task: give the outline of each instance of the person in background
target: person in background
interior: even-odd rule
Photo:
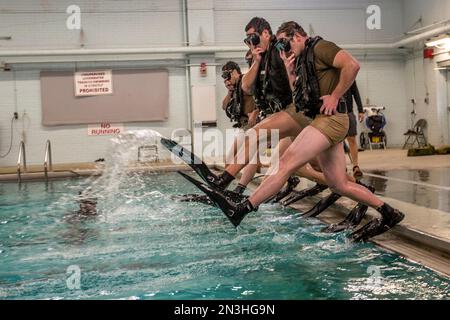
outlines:
[[[239,65],[233,61],[228,61],[222,68],[222,77],[224,80],[225,87],[228,89],[228,93],[223,100],[222,104],[222,108],[226,113],[232,122],[236,122],[233,127],[242,129],[245,132],[256,124],[259,111],[255,106],[255,103],[252,95],[245,94],[241,88],[241,81],[243,76]],[[238,185],[234,191],[238,193],[242,194],[260,167],[259,160],[257,164],[248,164],[243,171]],[[235,140],[232,150],[234,156],[237,152],[237,141]]]
[[[345,95],[349,120],[349,129],[347,139],[349,146],[351,159],[353,167],[353,175],[355,179],[360,179],[364,176],[361,170],[360,170],[358,158],[358,148],[356,139],[357,133],[357,124],[356,117],[353,110],[353,99],[355,100],[358,110],[358,121],[361,122],[364,120],[364,112],[362,103],[359,91],[355,80],[352,85]]]

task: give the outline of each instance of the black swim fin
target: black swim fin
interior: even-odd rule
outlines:
[[[256,210],[251,204],[248,200],[247,197],[230,191],[226,191],[220,190],[205,184],[195,179],[184,173],[179,171],[178,173],[192,183],[198,188],[206,194],[212,202],[221,209],[226,216],[235,227],[239,226],[244,217],[249,213]]]
[[[206,195],[194,194],[187,194],[183,195],[177,195],[172,197],[172,199],[181,202],[192,202],[201,203],[207,205],[215,206],[215,205]]]
[[[328,188],[328,186],[319,184],[316,184],[316,185],[310,188],[301,190],[299,191],[293,191],[290,196],[281,202],[282,207],[283,206],[287,206],[300,200],[306,197],[314,196]]]
[[[182,159],[188,165],[206,182],[210,181],[218,178],[208,167],[201,159],[191,152],[174,141],[166,138],[161,138],[161,144],[164,146],[175,155]]]
[[[203,180],[211,186],[219,188],[225,190],[234,179],[234,177],[226,171],[223,172],[219,175],[214,174],[202,160],[194,154],[180,145],[174,141],[166,138],[161,138],[161,144],[165,146],[168,150],[179,157],[189,165]]]
[[[316,217],[330,206],[336,202],[336,201],[342,196],[338,194],[333,192],[328,197],[324,198],[317,203],[313,208],[301,215],[301,217],[307,218],[312,217]]]
[[[265,201],[265,203],[273,203],[271,204],[277,203],[284,198],[290,194],[300,182],[300,178],[299,178],[295,176],[291,176],[287,181],[287,184],[285,188],[284,188],[273,197],[268,200]]]
[[[352,233],[350,236],[353,242],[367,241],[369,238],[374,237],[383,233],[389,230],[403,220],[405,215],[400,211],[389,206],[388,204],[384,203],[377,211],[382,215],[382,219],[374,219],[364,226]]]
[[[322,232],[329,233],[335,233],[350,229],[353,229],[358,226],[366,214],[367,210],[368,210],[368,206],[361,204],[357,204],[350,212],[343,221],[339,222],[340,223],[333,224],[323,229],[322,228]]]

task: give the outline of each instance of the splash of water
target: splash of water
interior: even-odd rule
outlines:
[[[74,191],[72,195],[68,196],[63,196],[55,205],[66,205],[70,203],[75,203],[81,198],[91,198],[96,199],[101,207],[103,213],[113,212],[119,209],[119,207],[128,201],[133,201],[141,197],[152,196],[152,190],[145,190],[146,186],[142,178],[142,172],[150,173],[153,172],[151,163],[147,162],[143,163],[138,162],[138,150],[140,146],[158,144],[162,136],[159,132],[149,129],[144,130],[129,131],[112,138],[105,158],[105,162],[97,165],[97,171],[95,175],[83,181],[78,185],[74,187]],[[78,195],[78,191],[81,191],[81,195]]]

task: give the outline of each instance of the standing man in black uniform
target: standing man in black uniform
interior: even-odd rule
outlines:
[[[346,138],[349,144],[351,159],[353,167],[353,175],[355,179],[359,179],[363,177],[363,173],[361,171],[359,167],[358,154],[358,148],[356,139],[357,133],[357,121],[355,115],[353,111],[353,99],[355,100],[358,110],[358,119],[361,123],[364,119],[364,112],[362,103],[359,91],[357,85],[355,81],[345,95],[349,120],[349,129],[347,138]]]

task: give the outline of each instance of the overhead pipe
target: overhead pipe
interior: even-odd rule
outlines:
[[[184,47],[148,48],[131,48],[109,49],[72,49],[42,50],[0,50],[0,57],[25,57],[48,56],[74,56],[97,55],[110,55],[133,54],[208,54],[232,52],[244,52],[249,49],[245,46],[182,46]],[[393,43],[363,44],[345,44],[340,46],[344,49],[352,50],[370,50],[393,49],[402,48],[412,43],[433,37],[440,34],[450,32],[450,24],[445,25],[401,40]]]
[[[403,39],[399,41],[393,43],[389,43],[383,44],[382,43],[376,44],[350,44],[340,46],[344,49],[352,50],[352,49],[356,50],[361,49],[365,50],[374,49],[396,49],[403,48],[408,45],[422,40],[428,39],[434,36],[445,33],[450,31],[450,23],[441,27],[433,29],[429,31]]]

